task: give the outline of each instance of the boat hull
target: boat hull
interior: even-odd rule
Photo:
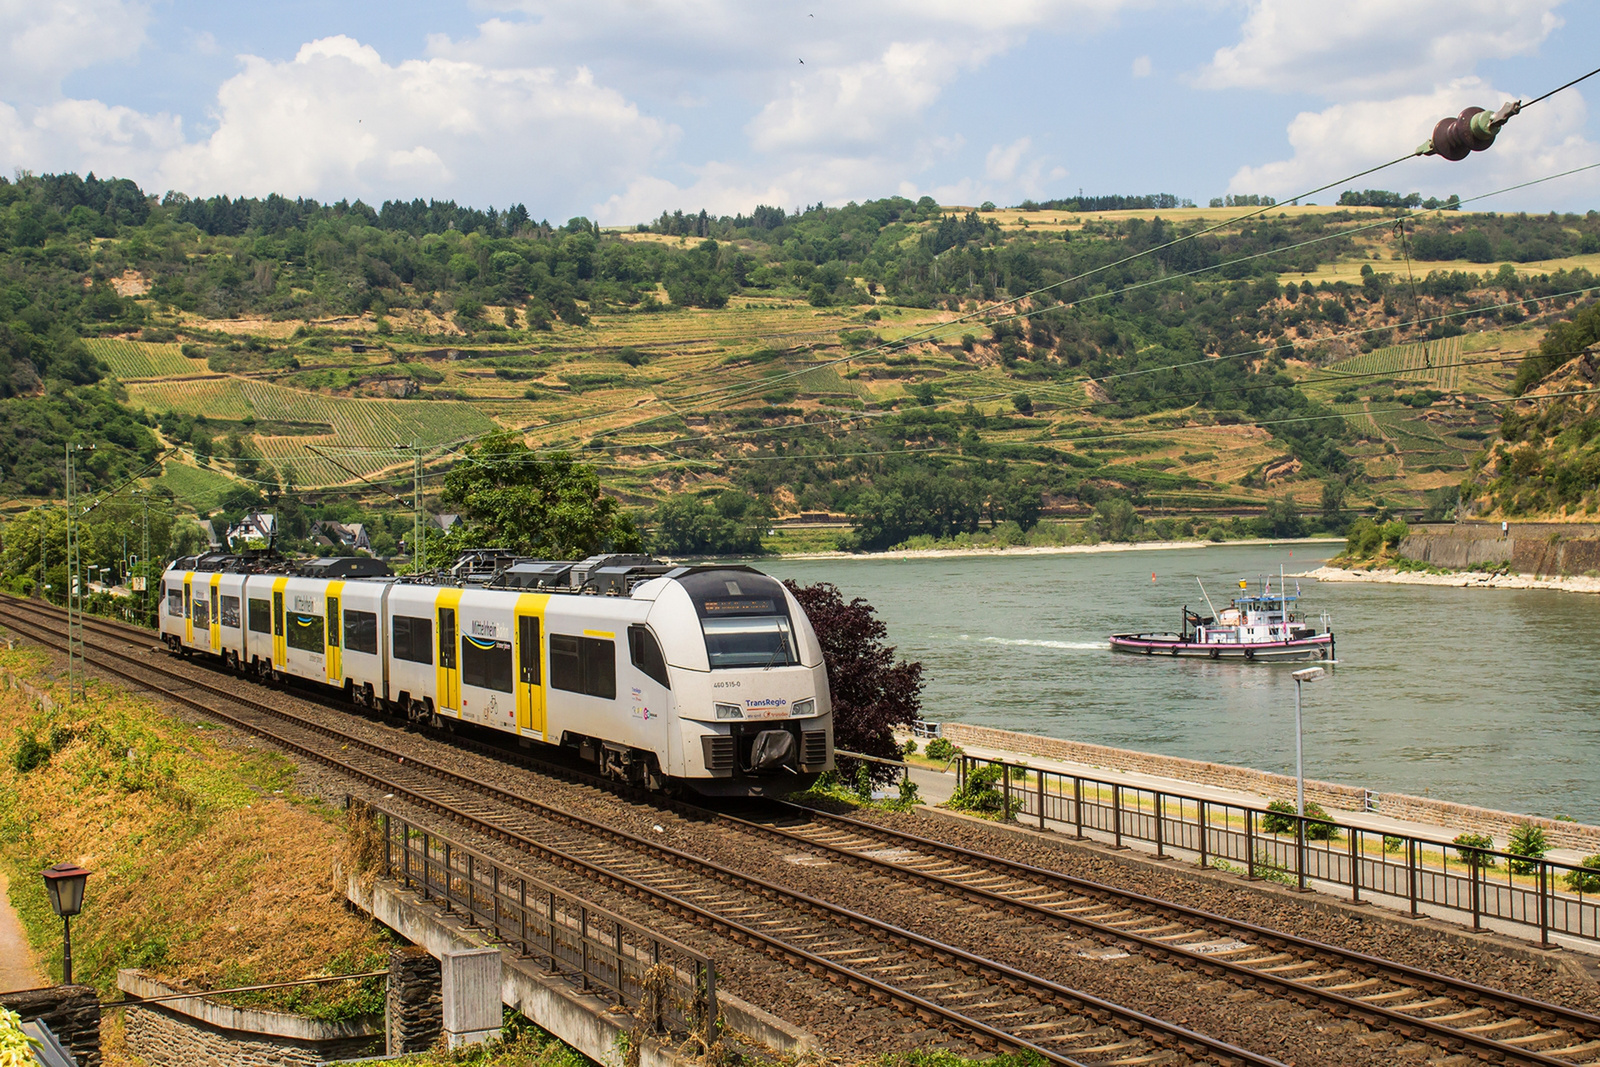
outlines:
[[[1111,650],[1125,653],[1186,658],[1249,661],[1330,660],[1334,654],[1334,638],[1331,632],[1287,640],[1263,642],[1206,642],[1188,641],[1176,634],[1120,634],[1110,636]]]

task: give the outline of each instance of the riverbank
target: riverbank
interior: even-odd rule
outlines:
[[[1325,565],[1293,576],[1328,582],[1352,582],[1468,588],[1523,589],[1540,589],[1595,594],[1600,594],[1600,577],[1587,576],[1555,577],[1539,577],[1534,575],[1473,570],[1444,573],[1402,572],[1384,569],[1348,569],[1331,565]]]
[[[823,552],[783,554],[769,558],[790,561],[834,560],[881,561],[975,557],[1019,557],[1204,548],[1241,547],[1265,545],[1295,545],[1344,544],[1343,538],[1325,536],[1287,539],[1246,539],[1217,542],[1205,540],[1133,542],[1104,542],[1092,545],[981,547],[891,550],[871,553]]]

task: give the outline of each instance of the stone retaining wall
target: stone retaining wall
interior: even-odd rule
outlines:
[[[138,1006],[137,1000],[181,992],[132,969],[118,972],[118,983],[131,1005],[124,1008],[127,1049],[151,1067],[234,1067],[312,1067],[319,1062],[383,1053],[382,1033],[371,1020],[329,1024],[289,1013],[243,1009],[198,998]]]
[[[1264,798],[1293,800],[1296,786],[1295,777],[1236,766],[1135,751],[948,721],[941,726],[942,736],[959,746],[972,746],[1062,760],[1092,767],[1149,775],[1243,792]],[[1502,843],[1511,830],[1526,821],[1544,830],[1553,846],[1600,853],[1600,827],[1508,812],[1404,794],[1375,794],[1380,815],[1446,827],[1452,834],[1464,831],[1490,834]],[[1364,811],[1368,794],[1365,789],[1307,778],[1305,785],[1307,802],[1316,802],[1331,811]]]
[[[98,1067],[101,1062],[100,1033],[101,1012],[98,993],[93,987],[82,985],[48,987],[0,994],[0,1005],[20,1015],[23,1021],[39,1020],[44,1023],[71,1052],[80,1067]]]
[[[1593,524],[1521,523],[1510,525],[1504,537],[1498,524],[1458,524],[1418,527],[1400,543],[1401,556],[1454,569],[1494,569],[1505,566],[1512,572],[1538,576],[1577,575],[1600,571],[1600,526]]]

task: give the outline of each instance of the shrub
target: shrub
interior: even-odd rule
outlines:
[[[13,766],[18,773],[25,774],[47,763],[52,753],[49,745],[40,741],[32,732],[20,735],[12,757]]]
[[[857,766],[854,783],[854,789],[857,796],[864,800],[872,800],[872,780],[871,765],[863,761]]]
[[[998,765],[991,764],[974,769],[967,774],[964,782],[949,801],[949,808],[986,815],[993,815],[1009,820],[1020,807],[1020,798],[1014,798],[1008,811],[1006,809],[1005,798],[999,785],[1004,769]]]
[[[1264,832],[1276,834],[1297,834],[1296,808],[1293,803],[1283,800],[1276,800],[1269,803],[1261,825]],[[1338,837],[1338,827],[1328,819],[1327,812],[1315,803],[1307,803],[1305,811],[1306,821],[1306,836],[1308,840],[1329,841]]]
[[[942,737],[937,737],[928,741],[925,749],[925,753],[929,759],[947,762],[954,759],[957,755],[961,754],[961,750],[950,741]]]
[[[1600,854],[1587,856],[1581,863],[1582,869],[1572,870],[1566,873],[1563,879],[1569,891],[1577,893],[1592,894],[1600,891]]]
[[[904,806],[909,807],[919,802],[918,787],[916,783],[908,777],[900,779],[899,788],[899,803]]]
[[[1383,840],[1383,851],[1386,853],[1396,853],[1402,850],[1405,845],[1405,839],[1399,836],[1389,835],[1384,835]]]
[[[1525,821],[1517,826],[1510,835],[1505,851],[1527,859],[1511,860],[1509,865],[1513,874],[1533,874],[1538,866],[1532,861],[1542,858],[1549,848],[1548,838],[1544,831],[1530,822]]]
[[[1480,868],[1493,869],[1497,864],[1496,858],[1486,852],[1493,848],[1493,839],[1488,835],[1469,833],[1461,833],[1452,840],[1461,858],[1472,868]]]
[[[917,741],[913,738],[908,738],[902,747],[903,754],[908,756],[916,753],[918,746]]]

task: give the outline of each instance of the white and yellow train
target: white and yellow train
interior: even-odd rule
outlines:
[[[677,782],[711,795],[756,795],[797,790],[834,765],[830,697],[820,645],[802,608],[781,582],[745,566],[669,567],[643,557],[596,557],[579,564],[490,558],[489,569],[454,578],[393,578],[367,560],[320,560],[305,564],[213,553],[176,560],[164,573],[161,633],[173,652],[205,652],[242,674],[280,681],[296,678],[338,690],[357,705],[435,724],[470,723],[538,743],[572,747],[608,776],[656,789]]]

